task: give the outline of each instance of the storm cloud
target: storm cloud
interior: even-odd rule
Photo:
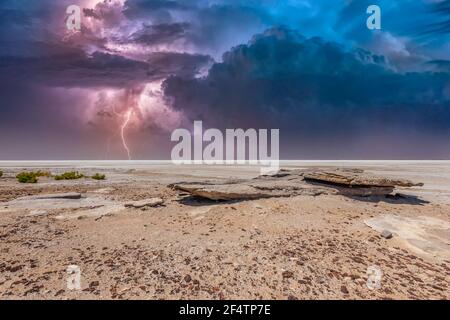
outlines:
[[[79,154],[85,158],[124,157],[124,151],[116,136],[125,115],[133,112],[128,131],[133,153],[138,158],[167,158],[170,153],[170,131],[177,126],[189,127],[193,120],[205,120],[205,126],[226,127],[280,128],[283,158],[450,158],[448,147],[450,91],[449,70],[450,35],[446,27],[449,17],[448,0],[380,0],[376,2],[382,9],[382,30],[368,30],[365,25],[369,1],[289,0],[191,0],[44,0],[38,1],[19,0],[0,2],[0,135],[9,139],[0,141],[1,158],[27,158],[16,146],[38,136],[54,142],[41,157],[58,159]],[[66,29],[66,7],[77,3],[83,11],[81,31],[73,32]],[[75,151],[68,155],[64,137],[72,141],[80,138]],[[105,155],[102,143],[112,152]],[[34,148],[33,157],[39,154],[39,148]]]
[[[125,88],[161,79],[171,75],[183,77],[191,77],[196,74],[211,61],[209,56],[172,53],[158,53],[150,54],[147,62],[132,60],[119,55],[97,52],[87,55],[82,51],[75,49],[71,50],[67,49],[63,54],[57,54],[58,49],[54,48],[54,54],[48,56],[35,58],[4,58],[0,64],[3,73],[1,77],[7,76],[18,81],[38,81],[56,87],[104,87]]]
[[[150,45],[154,45],[170,43],[182,38],[186,35],[186,31],[189,27],[189,23],[174,23],[172,24],[167,24],[145,25],[139,30],[130,35],[128,41],[140,44]]]
[[[305,38],[297,32],[286,28],[275,28],[255,37],[249,44],[236,47],[224,54],[222,63],[217,63],[212,66],[207,77],[200,79],[183,79],[171,76],[164,84],[165,94],[172,99],[174,109],[183,110],[191,120],[203,120],[208,126],[223,128],[241,127],[246,128],[279,128],[286,139],[300,137],[299,142],[322,140],[324,149],[330,136],[345,141],[352,141],[358,137],[378,136],[382,131],[399,133],[406,131],[415,135],[430,135],[449,136],[450,124],[447,120],[450,116],[450,74],[446,72],[430,72],[398,73],[390,69],[383,57],[361,49],[347,50],[341,45],[318,38]],[[392,141],[377,141],[389,145]]]

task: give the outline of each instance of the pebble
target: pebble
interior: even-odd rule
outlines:
[[[346,286],[342,285],[344,286],[341,286],[341,292],[345,294],[348,294],[349,292]]]
[[[289,271],[284,271],[282,274],[283,278],[292,278],[293,276],[293,272]]]
[[[390,239],[394,236],[393,235],[390,231],[387,230],[383,230],[382,234],[381,232],[381,237],[382,237],[386,239]]]

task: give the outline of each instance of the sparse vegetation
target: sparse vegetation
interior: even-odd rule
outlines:
[[[16,175],[17,180],[21,183],[36,183],[39,181],[35,172],[22,172]]]
[[[1,169],[0,171],[0,177],[4,176],[3,175],[3,171]]]
[[[105,180],[106,176],[103,174],[96,173],[96,174],[92,176],[92,179],[97,180]]]
[[[37,177],[50,177],[52,176],[51,172],[47,171],[43,171],[39,170],[34,172],[33,172],[36,176]]]
[[[56,179],[54,180],[71,180],[80,179],[84,177],[85,176],[77,171],[72,171],[70,172],[66,172],[60,175],[56,175],[54,178]]]

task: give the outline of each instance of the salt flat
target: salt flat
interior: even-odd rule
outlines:
[[[402,197],[348,197],[341,195],[301,195],[290,197],[214,202],[188,196],[170,188],[169,184],[180,182],[221,181],[228,179],[251,179],[259,175],[258,166],[178,166],[161,161],[1,161],[0,168],[5,173],[0,179],[0,298],[99,299],[152,299],[185,298],[224,299],[259,298],[276,299],[365,298],[370,299],[393,298],[449,298],[450,238],[450,161],[282,161],[282,167],[286,169],[320,168],[325,169],[347,168],[362,169],[373,175],[423,182],[423,187],[397,188]],[[87,178],[69,181],[58,181],[42,177],[37,184],[19,184],[14,177],[21,170],[46,169],[54,174],[75,169],[89,176],[98,172],[106,175],[106,181],[97,181]],[[80,266],[82,273],[82,291],[71,291],[66,288],[66,267],[74,264]],[[24,196],[61,193],[82,193],[82,199],[31,200],[34,198],[17,199]],[[373,290],[367,287],[368,267],[378,266],[383,272],[380,289]],[[156,207],[129,208],[124,203],[150,198],[161,198],[164,204]],[[379,228],[391,228],[394,235],[392,239],[381,238]],[[368,226],[367,221],[372,221],[373,227]]]

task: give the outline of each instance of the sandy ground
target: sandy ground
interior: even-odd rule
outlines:
[[[167,187],[169,183],[234,178],[251,178],[258,174],[259,168],[247,167],[177,166],[161,163],[137,162],[0,162],[4,174],[0,181],[0,299],[360,299],[450,299],[450,162],[284,162],[284,168],[325,167],[342,167],[361,168],[375,174],[424,182],[424,186],[399,191],[412,197],[390,198],[350,198],[338,195],[302,196],[235,202],[214,202],[183,196]],[[14,177],[18,172],[31,168],[49,169],[53,174],[75,169],[87,174],[98,172],[106,174],[106,181],[83,179],[73,181],[55,181],[50,178],[41,178],[37,185],[19,184]],[[392,240],[381,237],[379,232],[367,226],[363,221],[387,216],[403,221]],[[66,203],[33,200],[17,203],[12,200],[24,196],[60,192],[82,192],[87,198],[82,200],[70,200]],[[158,197],[164,200],[164,206],[144,210],[124,207],[126,201]],[[81,290],[67,289],[68,265],[78,265],[81,271]],[[382,271],[379,288],[368,289],[369,267]],[[427,221],[437,221],[438,227],[427,225]],[[422,232],[424,238],[416,237]]]

